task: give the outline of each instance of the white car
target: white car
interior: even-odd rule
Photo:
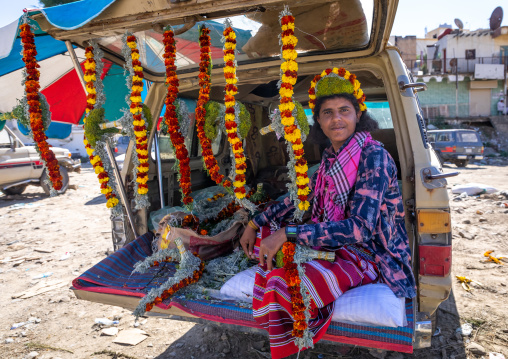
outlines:
[[[7,195],[22,194],[28,185],[40,185],[46,194],[50,195],[50,188],[45,179],[49,177],[43,167],[43,162],[36,150],[35,146],[26,146],[21,141],[6,125],[0,132],[0,191]],[[59,193],[64,193],[68,187],[69,183],[68,171],[74,172],[79,172],[81,168],[81,160],[72,159],[70,151],[66,149],[58,147],[51,147],[51,148],[59,162],[63,185]]]

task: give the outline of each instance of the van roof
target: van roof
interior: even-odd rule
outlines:
[[[96,39],[108,58],[118,63],[123,63],[122,38],[126,31],[133,32],[141,43],[140,48],[141,62],[146,73],[161,80],[165,74],[163,54],[162,31],[164,26],[171,25],[180,33],[177,37],[177,66],[180,73],[198,71],[199,61],[198,25],[205,25],[211,28],[212,58],[214,65],[219,67],[223,64],[221,39],[225,18],[229,18],[236,29],[239,53],[237,59],[239,67],[243,65],[253,67],[280,64],[279,25],[279,15],[287,1],[275,0],[251,0],[247,1],[225,0],[181,1],[177,2],[146,0],[110,0],[107,6],[89,2],[89,6],[97,9],[86,8],[87,16],[85,20],[74,14],[80,11],[79,2],[30,12],[30,17],[38,22],[41,28],[56,39],[69,41],[81,47],[87,47],[90,40]],[[398,0],[310,0],[290,5],[289,9],[295,17],[295,32],[298,39],[298,63],[327,60],[334,61],[343,58],[363,57],[379,53],[386,46],[394,20]],[[76,17],[76,24],[68,23],[69,13]]]

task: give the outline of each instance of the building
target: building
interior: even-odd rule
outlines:
[[[452,29],[450,25],[445,24],[436,29],[429,31],[424,39],[418,39],[408,36],[404,38],[394,36],[393,43],[404,53],[403,60],[418,82],[425,82],[429,90],[419,93],[420,102],[422,107],[424,117],[428,118],[445,117],[443,118],[490,116],[497,114],[497,103],[501,97],[506,97],[507,90],[506,71],[508,63],[508,26],[504,26],[493,31],[489,29],[480,29],[472,31],[463,29]],[[409,53],[412,48],[415,52],[412,57]]]

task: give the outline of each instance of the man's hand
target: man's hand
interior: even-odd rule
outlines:
[[[265,238],[261,242],[260,247],[259,258],[261,267],[265,264],[265,259],[267,266],[267,270],[271,271],[273,268],[273,259],[275,258],[276,254],[282,246],[287,240],[285,233],[285,229],[281,228],[271,235]]]
[[[249,259],[255,259],[255,254],[254,256],[253,251],[256,239],[256,231],[252,228],[250,226],[246,226],[246,227],[242,236],[240,240],[240,243],[245,254]]]

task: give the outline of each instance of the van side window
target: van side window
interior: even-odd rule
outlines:
[[[468,132],[461,132],[463,133],[458,133],[458,142],[480,142],[479,138],[478,138],[476,133]]]
[[[4,130],[0,131],[0,147],[3,148],[10,148],[12,143],[12,139],[7,130]]]
[[[438,142],[449,142],[453,139],[451,139],[451,135],[448,133],[440,133],[442,134],[438,134],[437,139]]]

